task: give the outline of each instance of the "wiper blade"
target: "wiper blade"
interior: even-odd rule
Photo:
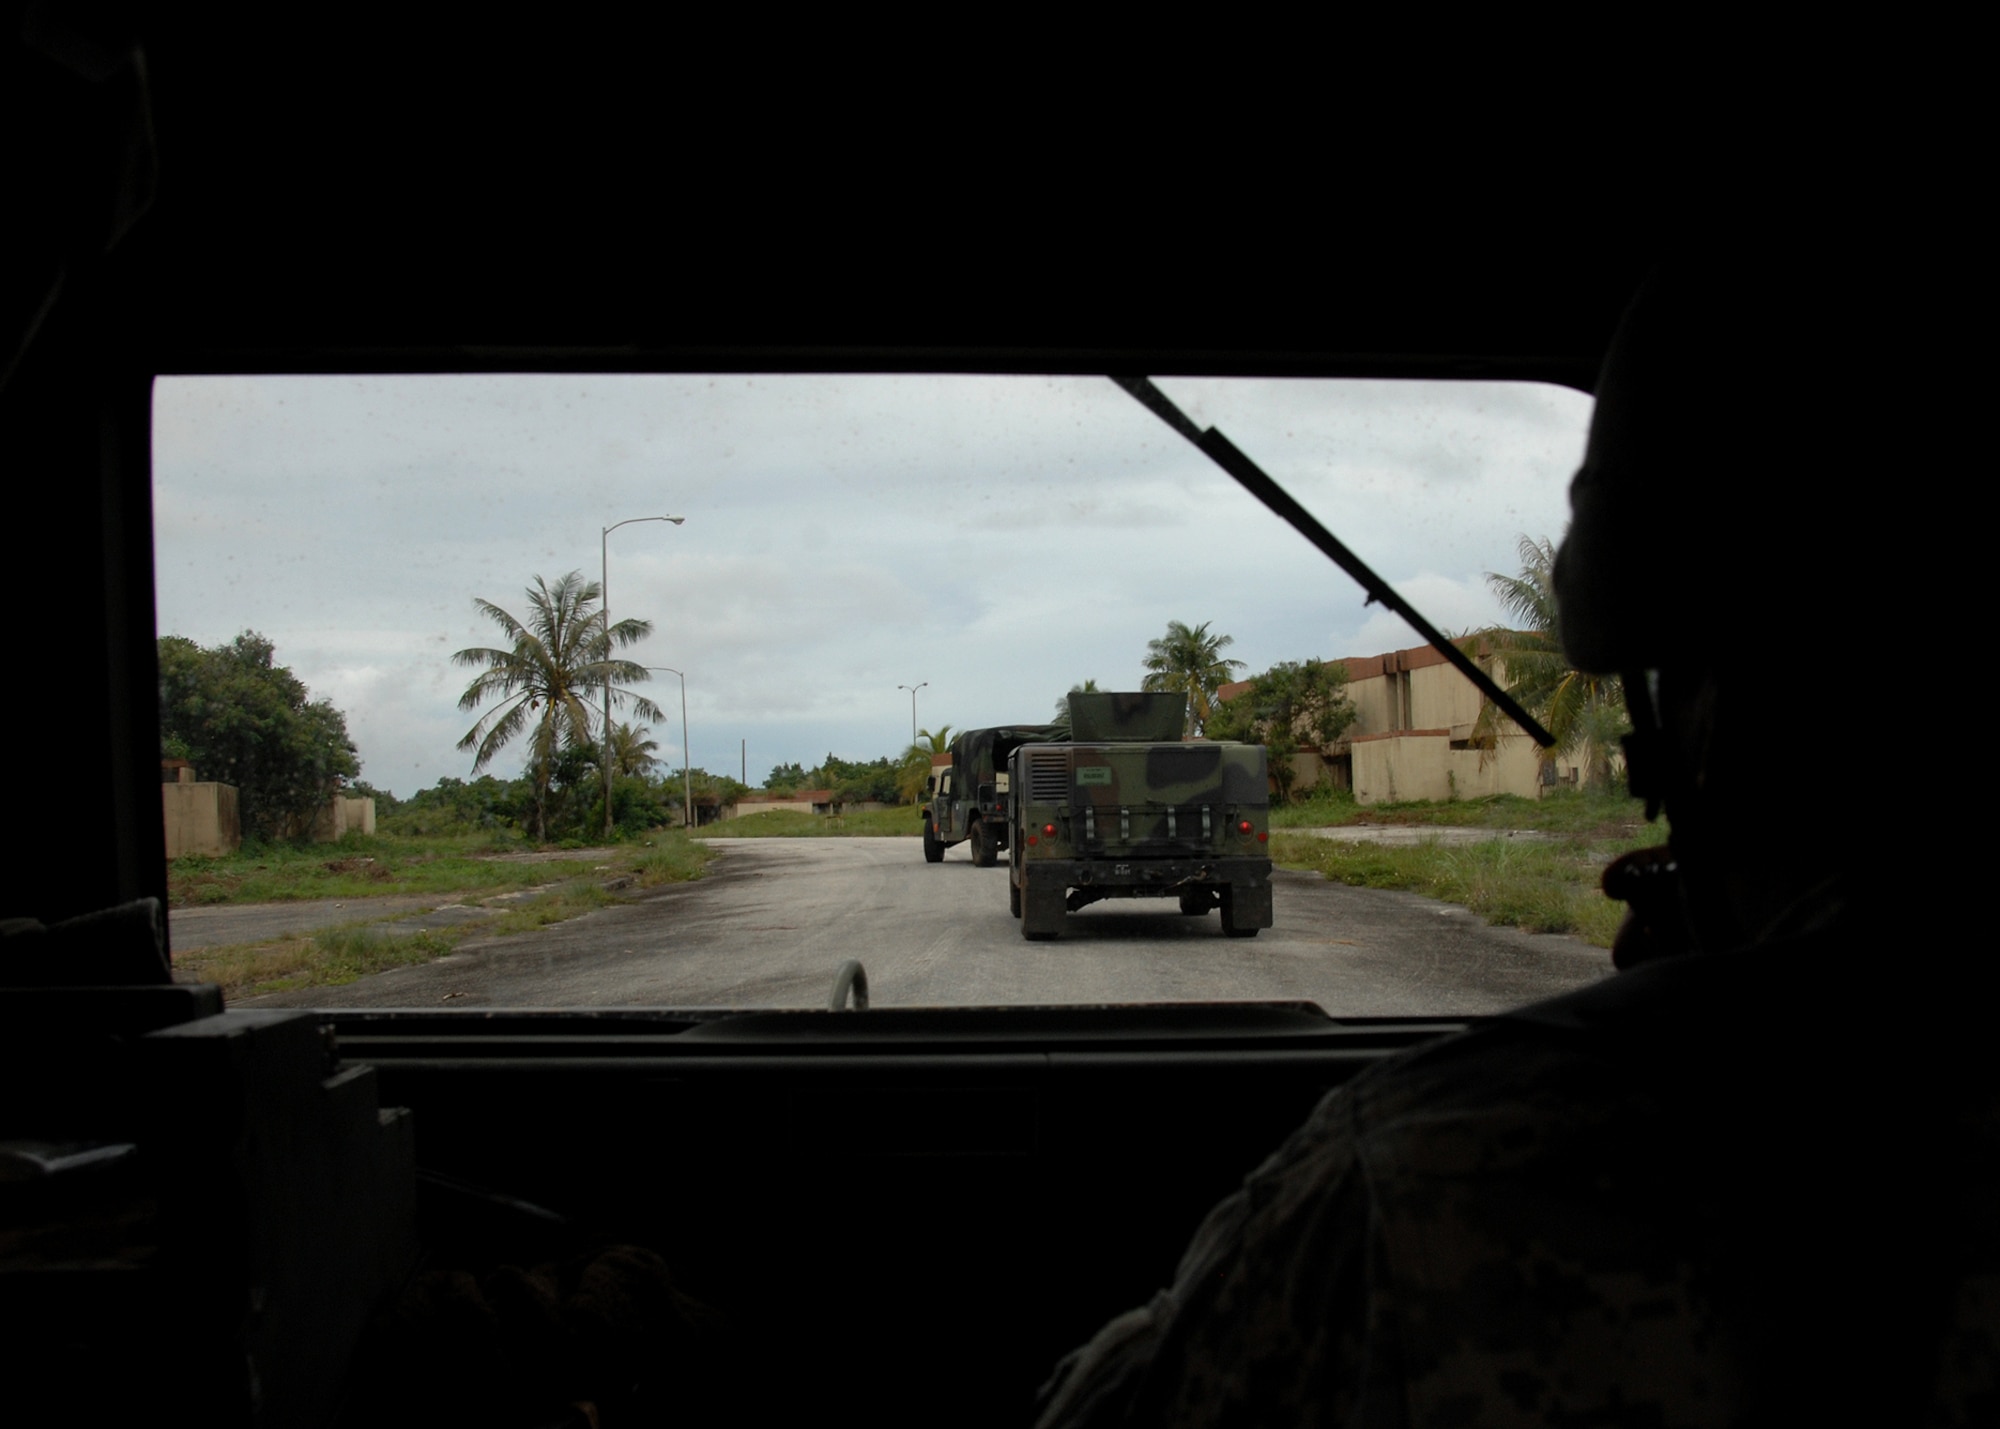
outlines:
[[[1463,651],[1457,647],[1216,428],[1201,429],[1146,377],[1111,376],[1114,381],[1229,474],[1270,510],[1285,520],[1361,585],[1367,596],[1366,604],[1380,602],[1408,622],[1424,640],[1470,680],[1495,705],[1544,748],[1554,747],[1554,738]]]

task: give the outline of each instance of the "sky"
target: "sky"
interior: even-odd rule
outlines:
[[[1226,634],[1250,675],[1282,660],[1370,655],[1419,644],[1415,633],[1109,379],[1088,377],[547,375],[162,377],[155,385],[153,443],[159,630],[209,645],[251,628],[274,641],[278,661],[344,712],[369,784],[405,797],[443,777],[473,778],[473,756],[454,747],[480,715],[457,707],[473,672],[450,662],[455,650],[503,643],[475,597],[526,618],[529,581],[577,571],[598,582],[603,528],[636,516],[682,516],[621,526],[607,537],[610,616],[654,625],[627,658],[683,672],[692,765],[759,784],[775,765],[899,755],[916,725],[925,730],[1046,721],[1072,683],[1138,689],[1147,645],[1174,619]],[[1160,378],[1156,384],[1201,426],[1217,426],[1438,627],[1457,632],[1502,620],[1484,575],[1518,570],[1521,536],[1560,538],[1591,405],[1585,394],[1542,384]],[[668,717],[649,724],[668,768],[682,763],[681,678],[660,672],[645,689]],[[511,779],[527,754],[519,741],[484,770]]]

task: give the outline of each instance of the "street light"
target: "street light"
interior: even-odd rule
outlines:
[[[691,778],[685,692],[685,677],[682,672],[671,667],[644,667],[649,670],[677,674],[681,683],[681,706],[684,750],[683,763],[685,808],[684,812],[685,826],[690,830],[695,826],[692,813]]]
[[[608,595],[608,534],[623,525],[640,522],[657,521],[680,525],[686,518],[678,516],[645,516],[623,520],[601,529],[601,556],[600,609],[606,641],[606,676],[604,684],[603,723],[600,765],[602,775],[605,810],[605,837],[608,842],[613,833],[611,750],[612,739],[611,708],[612,675],[609,668],[611,647]]]
[[[900,690],[908,689],[911,694],[912,704],[911,746],[915,747],[917,740],[916,691],[927,686],[928,682],[922,682],[914,686],[900,684],[896,687]]]

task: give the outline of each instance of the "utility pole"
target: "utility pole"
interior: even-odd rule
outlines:
[[[913,686],[900,684],[896,687],[900,690],[908,689],[911,694],[912,711],[911,716],[911,735],[910,742],[913,747],[917,742],[917,724],[916,691],[927,686],[928,682],[922,682]]]
[[[608,534],[620,526],[637,522],[657,521],[680,525],[686,518],[678,516],[645,516],[626,519],[601,529],[600,613],[606,638],[603,725],[600,749],[600,771],[602,776],[605,813],[604,833],[606,841],[611,839],[613,828],[612,803],[612,740],[611,707],[612,678],[610,668],[612,647],[608,600]]]

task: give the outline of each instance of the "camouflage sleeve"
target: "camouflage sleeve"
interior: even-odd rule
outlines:
[[[1145,1306],[1118,1317],[1060,1365],[1042,1396],[1041,1429],[1100,1429],[1104,1426],[1238,1423],[1402,1425],[1404,1400],[1372,1203],[1349,1095],[1336,1091],[1289,1141],[1207,1217],[1178,1268],[1174,1283]]]

